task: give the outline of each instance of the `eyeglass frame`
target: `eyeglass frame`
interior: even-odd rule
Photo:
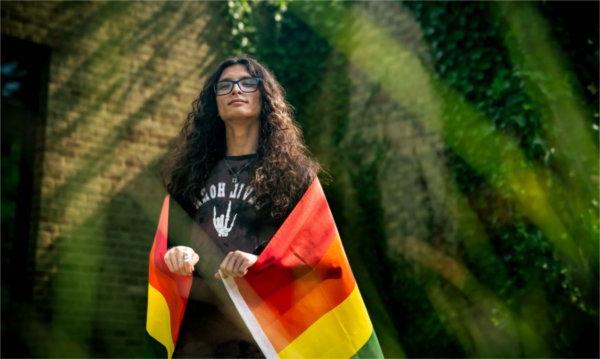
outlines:
[[[262,80],[260,77],[252,76],[248,76],[238,79],[237,81],[231,80],[224,80],[218,81],[214,84],[213,89],[215,93],[216,96],[222,96],[230,94],[233,90],[233,88],[237,85],[241,92],[246,93],[252,93],[257,91],[259,87],[259,85]],[[252,91],[244,91],[240,85],[240,82],[244,80],[248,80],[249,79],[253,79],[257,81],[256,84],[256,89]],[[232,84],[231,88],[229,92],[223,94],[219,94],[217,90],[217,85],[222,82],[226,82]]]

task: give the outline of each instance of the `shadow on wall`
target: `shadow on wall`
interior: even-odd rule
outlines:
[[[171,144],[172,135],[179,130],[192,103],[180,103],[181,85],[188,81],[188,92],[199,91],[203,77],[229,53],[228,25],[220,18],[226,3],[157,3],[153,5],[136,3],[67,3],[45,4],[41,9],[57,13],[47,40],[53,48],[53,65],[49,87],[48,122],[43,179],[57,185],[44,188],[41,199],[41,231],[52,229],[37,245],[33,294],[31,300],[10,303],[13,312],[16,340],[10,354],[18,356],[114,356],[139,356],[144,350],[147,260],[163,191],[156,177],[158,160]],[[11,13],[28,12],[27,8],[9,4],[3,8],[3,15],[15,21]],[[172,60],[174,55],[182,53],[188,56]],[[9,28],[12,22],[3,23],[3,30]]]

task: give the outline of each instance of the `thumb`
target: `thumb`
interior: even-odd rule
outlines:
[[[199,259],[199,255],[194,252],[193,255],[192,259],[192,263],[194,266],[197,262],[198,264]]]

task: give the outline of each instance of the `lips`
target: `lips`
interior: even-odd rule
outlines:
[[[241,103],[247,103],[247,101],[240,99],[234,99],[228,103],[228,105],[232,105],[231,104],[240,102]]]

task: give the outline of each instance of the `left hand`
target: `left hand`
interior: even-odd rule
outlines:
[[[236,277],[240,277],[244,276],[247,272],[249,267],[255,264],[258,258],[256,255],[241,251],[237,250],[228,253],[222,262],[219,268],[219,271],[214,275],[215,279],[227,278],[229,276]]]

